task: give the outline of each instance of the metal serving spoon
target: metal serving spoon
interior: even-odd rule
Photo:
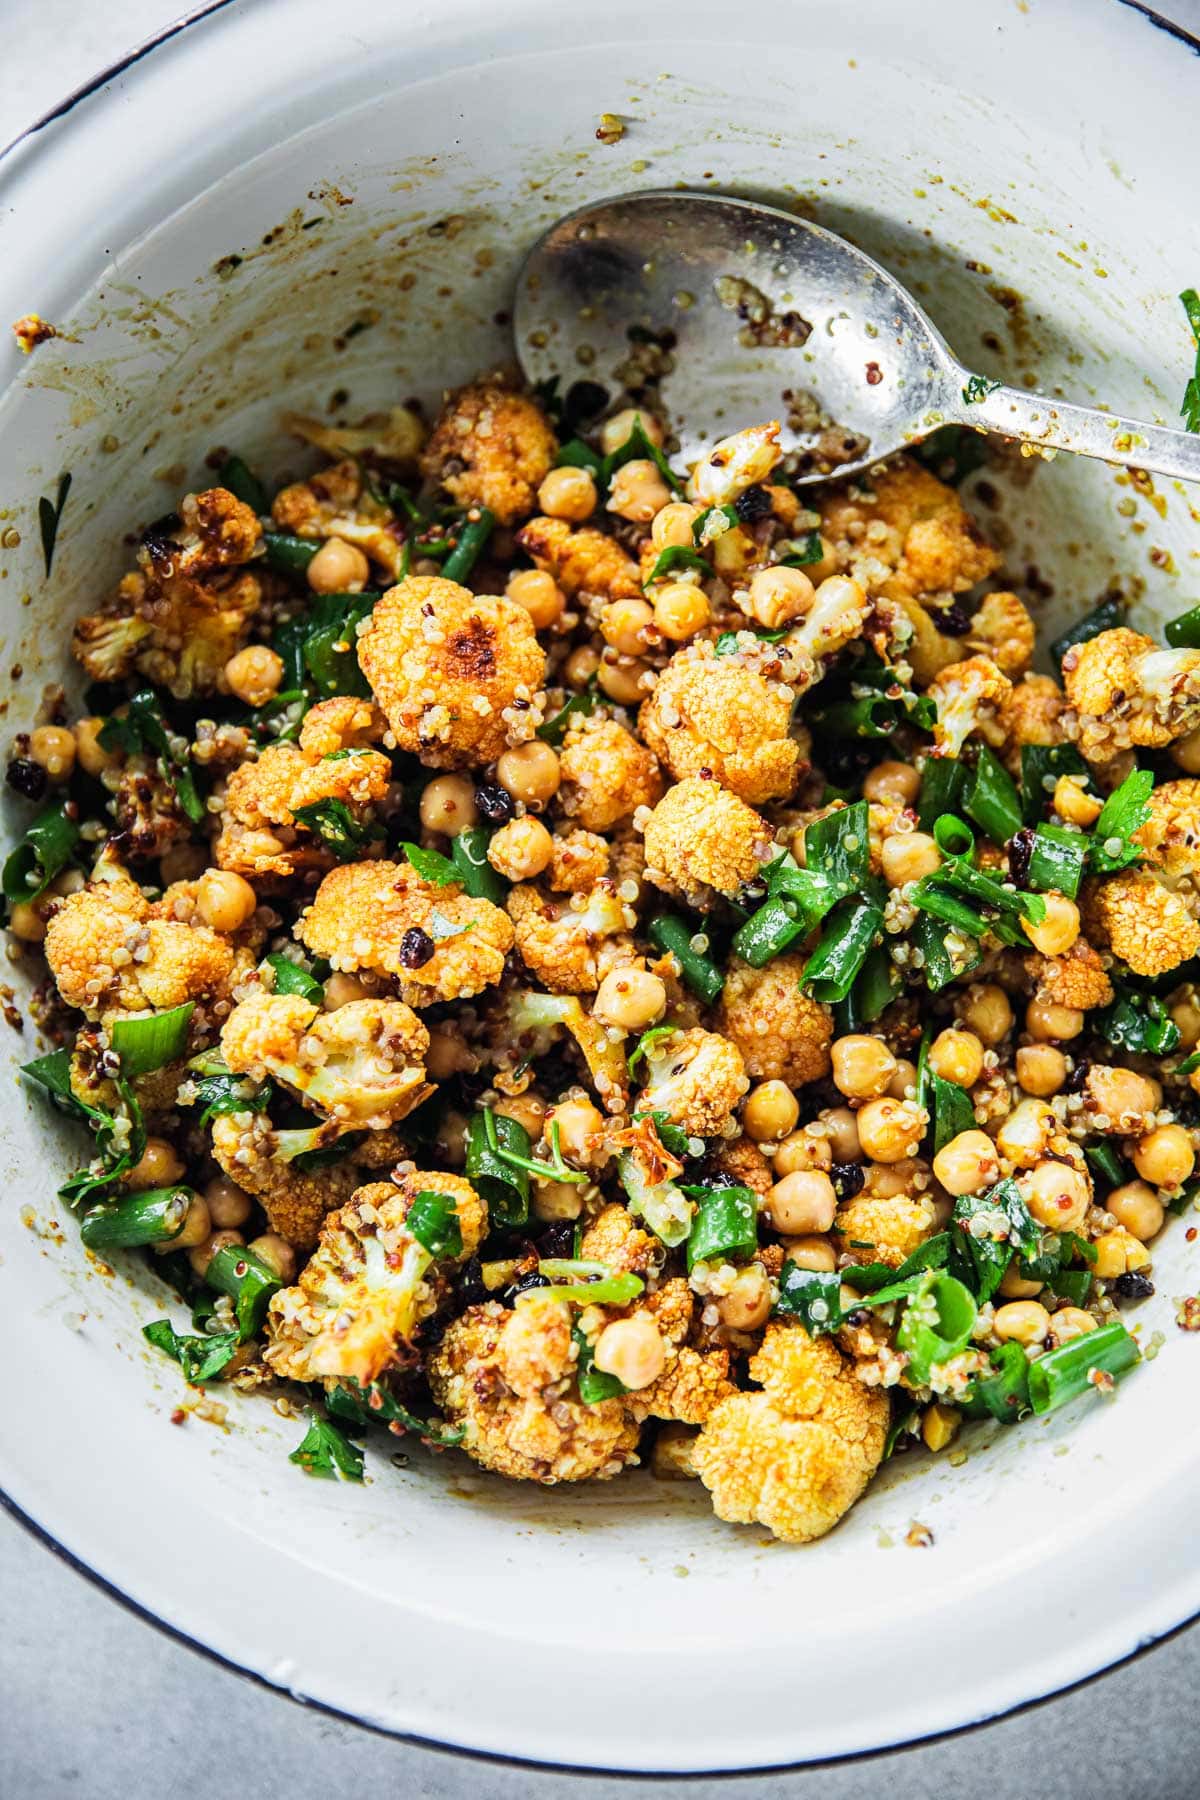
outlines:
[[[784,447],[801,453],[800,483],[857,471],[951,423],[968,425],[1051,450],[1065,450],[1200,482],[1200,437],[1044,398],[974,375],[958,362],[938,330],[899,282],[855,245],[802,218],[765,205],[709,194],[656,190],[620,196],[574,212],[555,224],[530,250],[519,277],[513,321],[518,355],[529,380],[596,384],[606,392],[579,395],[595,417],[604,404],[660,401],[689,461],[716,439],[752,422],[780,418]]]

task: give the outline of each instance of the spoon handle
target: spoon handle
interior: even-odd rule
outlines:
[[[952,410],[943,408],[946,418],[1048,449],[1062,450],[1193,482],[1200,482],[1200,436],[1058,401],[985,380],[960,369],[959,396]]]

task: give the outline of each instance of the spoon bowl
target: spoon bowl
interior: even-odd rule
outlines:
[[[714,194],[653,189],[601,201],[562,218],[535,243],[520,270],[514,312],[515,347],[525,374],[535,384],[556,379],[581,422],[623,405],[640,405],[669,419],[684,462],[694,462],[706,446],[750,422],[778,418],[794,484],[858,472],[953,422],[1027,442],[1041,455],[1063,449],[1191,480],[1200,480],[1200,437],[1042,398],[974,374],[960,364],[935,325],[898,281],[855,245],[804,218],[766,205]]]

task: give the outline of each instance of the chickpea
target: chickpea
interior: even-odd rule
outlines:
[[[74,732],[77,759],[84,772],[96,778],[119,760],[119,754],[106,750],[99,741],[99,734],[106,722],[102,717],[88,716],[76,722]]]
[[[1182,997],[1170,1005],[1170,1015],[1180,1033],[1181,1047],[1184,1051],[1192,1051],[1200,1042],[1200,1011],[1195,988],[1190,986],[1183,990]]]
[[[565,596],[549,572],[534,569],[516,571],[510,575],[505,590],[508,598],[527,612],[536,631],[548,629],[557,623],[566,608]]]
[[[597,1338],[594,1350],[594,1364],[597,1369],[616,1376],[628,1390],[637,1391],[650,1386],[663,1372],[666,1362],[665,1344],[657,1328],[649,1318],[636,1315],[628,1318],[616,1320],[605,1326]]]
[[[1032,1167],[1045,1157],[1053,1137],[1059,1128],[1056,1115],[1044,1101],[1031,1097],[1020,1101],[1001,1124],[996,1134],[996,1146],[1000,1153],[1018,1167]]]
[[[806,615],[813,606],[815,591],[807,575],[799,568],[777,565],[758,571],[752,578],[749,586],[747,610],[756,621],[769,629],[774,630]]]
[[[473,784],[465,777],[458,775],[442,775],[431,780],[422,791],[419,810],[421,824],[427,830],[453,837],[479,822]]]
[[[515,799],[539,811],[558,791],[561,778],[557,753],[550,745],[538,740],[504,751],[496,764],[496,775],[500,784]]]
[[[1036,1044],[1019,1048],[1016,1053],[1015,1066],[1018,1081],[1024,1092],[1040,1098],[1048,1098],[1061,1091],[1067,1076],[1067,1059],[1060,1050],[1048,1044]]]
[[[22,942],[31,943],[41,943],[46,936],[47,922],[34,905],[24,902],[17,902],[11,906],[7,926],[10,933]]]
[[[1083,1011],[1048,1001],[1035,999],[1028,1004],[1025,1017],[1026,1028],[1033,1037],[1040,1041],[1070,1041],[1082,1032],[1085,1020]]]
[[[77,742],[73,731],[61,726],[47,725],[37,727],[30,733],[30,758],[43,769],[52,782],[66,781],[73,771],[77,754]]]
[[[880,854],[881,866],[884,877],[890,887],[899,888],[936,872],[942,862],[942,855],[931,835],[921,832],[898,833],[885,837]]]
[[[600,628],[605,641],[621,655],[636,658],[644,653],[646,646],[644,634],[647,627],[653,624],[654,617],[652,607],[643,600],[625,599],[606,604],[601,613]]]
[[[560,1146],[564,1158],[576,1164],[586,1164],[592,1161],[603,1148],[601,1140],[605,1121],[598,1109],[587,1098],[575,1097],[561,1102],[553,1108],[546,1122],[548,1133],[551,1126],[557,1126]]]
[[[252,1209],[251,1197],[239,1186],[225,1177],[219,1177],[208,1183],[204,1190],[204,1199],[207,1205],[212,1226],[217,1229],[236,1228],[244,1224],[249,1217]]]
[[[213,1233],[188,1249],[189,1261],[196,1275],[202,1280],[206,1274],[209,1264],[218,1250],[228,1245],[244,1245],[244,1239],[241,1233],[235,1230],[222,1230]],[[171,1247],[177,1247],[180,1240],[176,1239]]]
[[[182,841],[169,846],[160,858],[160,873],[164,886],[196,880],[209,866],[207,853],[203,847],[186,841]]]
[[[233,872],[210,868],[198,881],[196,891],[196,910],[202,922],[218,932],[233,933],[246,924],[255,912],[258,902],[254,889],[244,878]]]
[[[640,1032],[656,1022],[666,1010],[667,996],[665,985],[659,976],[646,970],[629,967],[610,970],[601,981],[593,1007],[593,1015],[602,1023],[627,1032]]]
[[[871,770],[862,783],[863,796],[869,801],[880,803],[897,802],[906,807],[912,805],[918,796],[922,779],[913,765],[897,760],[885,760]]]
[[[528,815],[511,821],[496,831],[489,842],[487,852],[489,863],[506,879],[517,882],[535,878],[549,866],[553,856],[553,840],[551,834],[539,819]]]
[[[897,1059],[896,1069],[885,1091],[890,1096],[901,1100],[914,1097],[917,1083],[917,1070],[915,1064],[906,1059]]]
[[[538,503],[543,514],[577,523],[586,520],[596,509],[599,497],[595,481],[586,469],[570,466],[563,466],[549,471],[538,488]]]
[[[710,623],[711,608],[707,597],[702,588],[691,583],[676,580],[658,589],[653,602],[653,620],[662,635],[674,642],[685,642]]]
[[[1125,1229],[1120,1228],[1100,1235],[1092,1242],[1097,1257],[1092,1267],[1093,1274],[1099,1279],[1112,1280],[1125,1273],[1135,1271],[1148,1265],[1151,1259],[1144,1245]]]
[[[770,1286],[763,1266],[756,1261],[749,1264],[739,1272],[731,1288],[716,1304],[721,1321],[727,1328],[737,1331],[753,1331],[765,1323],[770,1312],[771,1302]]]
[[[324,984],[323,1003],[324,1010],[332,1012],[349,1003],[370,997],[372,990],[355,975],[342,972],[335,972],[329,976]]]
[[[148,1137],[144,1151],[140,1159],[128,1172],[125,1178],[127,1185],[137,1191],[169,1186],[182,1180],[186,1168],[172,1144],[162,1137]]]
[[[833,1160],[840,1163],[860,1162],[865,1157],[859,1133],[857,1116],[850,1108],[840,1107],[829,1110],[821,1116],[829,1131],[829,1139]]]
[[[1003,1341],[1014,1341],[1026,1346],[1043,1343],[1050,1330],[1050,1315],[1046,1307],[1036,1300],[1017,1300],[996,1308],[993,1321],[994,1332]]]
[[[1174,741],[1169,747],[1169,753],[1178,766],[1188,775],[1200,775],[1200,728],[1197,729]]]
[[[1191,1177],[1195,1166],[1195,1155],[1189,1134],[1180,1124],[1168,1124],[1159,1127],[1137,1141],[1132,1148],[1131,1157],[1138,1174],[1154,1186],[1169,1191],[1176,1191]]]
[[[283,1283],[290,1283],[294,1279],[297,1266],[296,1252],[286,1239],[274,1232],[266,1232],[249,1242],[248,1249],[270,1268]]]
[[[973,1086],[983,1071],[983,1046],[979,1038],[972,1032],[949,1028],[940,1033],[930,1046],[928,1060],[933,1071],[943,1079],[965,1088]]]
[[[1077,941],[1080,929],[1080,911],[1071,899],[1058,892],[1050,892],[1042,896],[1045,907],[1045,917],[1036,924],[1025,918],[1021,920],[1022,928],[1036,949],[1048,956],[1061,955]]]
[[[529,1206],[534,1216],[542,1222],[572,1221],[580,1217],[583,1209],[583,1199],[580,1184],[540,1180],[533,1183]]]
[[[671,501],[656,514],[651,526],[651,541],[656,551],[660,552],[671,547],[694,548],[693,525],[700,516],[700,509],[687,502]]]
[[[828,1238],[814,1234],[807,1234],[784,1241],[783,1247],[786,1257],[802,1269],[826,1273],[833,1272],[837,1265],[837,1254]]]
[[[201,1195],[195,1195],[192,1199],[181,1230],[162,1246],[163,1250],[192,1249],[207,1242],[213,1227],[207,1201]]]
[[[1119,1224],[1144,1243],[1156,1236],[1163,1226],[1166,1211],[1153,1189],[1146,1181],[1128,1182],[1112,1190],[1105,1201],[1105,1209],[1113,1215]]]
[[[634,523],[648,524],[671,500],[671,492],[653,460],[648,459],[634,459],[622,465],[614,474],[610,483],[607,510]]]
[[[860,1142],[867,1157],[882,1163],[893,1163],[915,1155],[925,1128],[925,1113],[913,1102],[896,1100],[890,1097],[869,1100],[859,1111],[857,1117]]]
[[[1069,1164],[1048,1160],[1038,1164],[1031,1172],[1018,1176],[1018,1186],[1034,1219],[1040,1224],[1054,1230],[1078,1230],[1084,1220],[1091,1202],[1090,1184],[1084,1173]]]
[[[1087,792],[1077,777],[1063,774],[1056,781],[1053,796],[1053,810],[1066,823],[1088,829],[1102,812],[1102,801]]]
[[[646,438],[657,448],[661,448],[664,441],[664,430],[662,424],[656,416],[644,410],[635,408],[625,408],[610,417],[601,427],[601,446],[605,456],[611,455],[623,448],[639,423]]]
[[[477,1066],[477,1058],[458,1030],[451,1025],[431,1028],[429,1045],[425,1057],[426,1072],[432,1081],[443,1081],[460,1072],[474,1072]]]
[[[869,1099],[884,1095],[896,1071],[896,1059],[881,1039],[864,1034],[850,1034],[837,1040],[832,1047],[832,1078],[839,1091],[851,1099]]]
[[[829,1171],[834,1159],[829,1139],[806,1130],[789,1132],[779,1143],[772,1161],[775,1178],[802,1170],[816,1170]]]
[[[579,647],[571,652],[564,665],[564,675],[567,685],[577,689],[584,688],[596,674],[602,664],[599,653],[590,643]]]
[[[1044,1290],[1044,1282],[1027,1278],[1021,1275],[1018,1260],[1015,1256],[1007,1266],[998,1286],[998,1292],[1006,1299],[1025,1299],[1032,1298]]]
[[[314,592],[324,594],[361,592],[371,575],[369,561],[361,549],[334,535],[323,543],[307,566],[306,577],[309,586]]]
[[[1002,1041],[1012,1027],[1013,1013],[1007,996],[1002,988],[989,982],[970,986],[959,1010],[962,1023],[976,1035],[986,1047],[994,1047]]]
[[[546,1101],[530,1089],[520,1095],[504,1097],[495,1104],[494,1111],[519,1123],[529,1135],[531,1142],[536,1143],[542,1134],[547,1110]]]
[[[773,1229],[782,1235],[792,1236],[827,1232],[832,1225],[837,1208],[837,1197],[830,1177],[818,1170],[798,1170],[775,1182],[767,1195],[766,1212]]]
[[[742,1117],[743,1127],[749,1137],[756,1142],[779,1141],[785,1139],[795,1128],[799,1115],[799,1105],[792,1091],[781,1079],[771,1079],[755,1086],[745,1100]]]
[[[599,666],[597,676],[598,684],[607,697],[620,705],[633,706],[639,704],[646,696],[647,689],[643,684],[650,665],[644,661],[621,663],[602,661]]]
[[[1051,1332],[1056,1345],[1070,1341],[1097,1328],[1097,1321],[1090,1313],[1083,1309],[1072,1306],[1060,1307],[1053,1315],[1051,1322]]]
[[[946,1143],[933,1159],[933,1173],[947,1192],[954,1196],[980,1192],[994,1183],[999,1178],[999,1163],[995,1146],[985,1132],[968,1128]]]
[[[255,707],[263,705],[279,692],[284,672],[283,661],[277,653],[265,645],[257,644],[248,646],[227,660],[223,671],[225,683],[231,693],[245,704]]]

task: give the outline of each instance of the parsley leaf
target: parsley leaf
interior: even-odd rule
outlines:
[[[1133,835],[1151,816],[1148,800],[1154,786],[1154,776],[1149,770],[1134,769],[1109,797],[1092,831],[1089,852],[1089,864],[1093,872],[1103,874],[1119,871],[1138,861],[1143,853],[1131,840]]]
[[[1184,308],[1196,345],[1195,369],[1185,388],[1181,412],[1187,431],[1195,433],[1200,432],[1200,296],[1194,288],[1189,288],[1180,293],[1180,300]]]
[[[232,1359],[239,1345],[239,1333],[227,1332],[205,1335],[177,1334],[170,1321],[164,1317],[143,1327],[143,1337],[178,1363],[187,1382],[198,1387],[216,1378]]]
[[[364,1466],[363,1453],[331,1422],[313,1413],[309,1415],[309,1429],[297,1449],[290,1454],[289,1461],[299,1465],[310,1475],[333,1479],[340,1474],[344,1479],[362,1482]]]
[[[444,887],[460,881],[460,872],[452,861],[438,852],[424,848],[412,842],[404,841],[400,846],[408,862],[422,879],[440,887]]]
[[[344,801],[327,797],[295,809],[293,817],[297,823],[306,827],[315,833],[327,849],[341,862],[356,860],[361,846],[370,834],[369,828],[357,821]]]

